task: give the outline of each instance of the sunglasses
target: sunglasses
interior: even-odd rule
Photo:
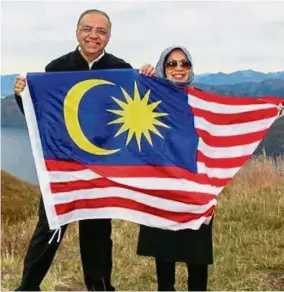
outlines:
[[[177,67],[178,65],[182,68],[188,70],[191,68],[191,63],[189,61],[185,60],[178,61],[176,60],[170,60],[165,63],[165,68],[169,69],[173,69]]]

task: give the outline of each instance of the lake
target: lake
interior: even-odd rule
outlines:
[[[1,170],[5,170],[23,180],[36,184],[38,184],[37,176],[35,168],[34,160],[32,154],[28,133],[26,129],[14,128],[1,128]]]

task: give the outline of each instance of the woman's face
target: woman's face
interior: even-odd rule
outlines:
[[[184,81],[188,80],[191,67],[190,63],[187,58],[186,54],[180,49],[174,49],[168,56],[165,62],[165,74],[167,78],[173,81]]]

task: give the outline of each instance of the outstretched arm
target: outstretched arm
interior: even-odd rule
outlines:
[[[24,89],[26,85],[26,78],[25,78],[21,76],[17,76],[15,81],[14,84],[14,88],[15,98],[18,105],[22,113],[24,113],[22,100],[21,95],[21,94]]]

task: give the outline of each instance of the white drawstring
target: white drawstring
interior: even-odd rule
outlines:
[[[59,229],[54,230],[53,234],[51,238],[48,243],[48,244],[52,244],[50,243],[52,242],[54,238],[58,231],[58,234],[57,243],[59,243],[61,236],[61,227],[57,228]]]

